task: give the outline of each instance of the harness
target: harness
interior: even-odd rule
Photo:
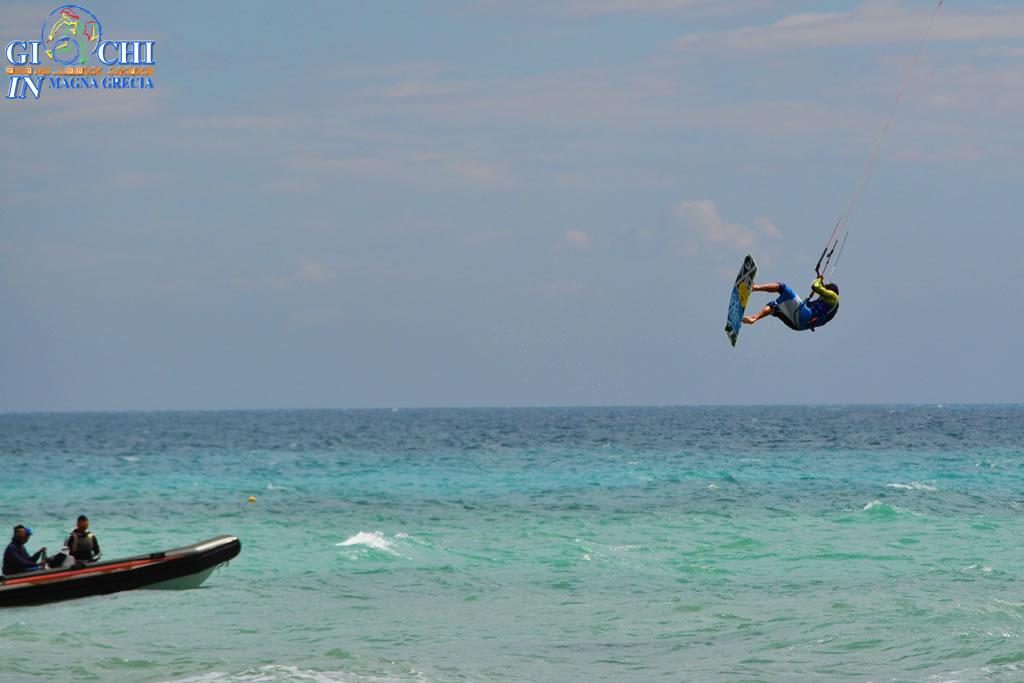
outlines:
[[[822,315],[812,317],[808,322],[806,327],[799,327],[796,321],[792,319],[787,315],[777,306],[773,306],[772,315],[782,321],[786,326],[795,331],[800,331],[809,330],[813,332],[817,326],[823,325],[827,323],[833,319],[838,310],[839,306],[838,302],[832,306]],[[808,306],[813,302],[806,300],[801,305]],[[817,322],[821,320],[820,325]]]
[[[835,305],[831,306],[824,316],[824,321],[820,324],[824,325],[833,319],[838,310],[839,306],[838,301]],[[819,316],[815,316],[808,322],[808,328],[813,332],[818,325],[815,322],[819,320]]]

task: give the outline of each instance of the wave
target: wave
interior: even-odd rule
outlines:
[[[389,537],[380,531],[360,531],[343,541],[336,543],[335,546],[341,548],[340,552],[351,559],[391,559],[400,558],[406,560],[423,561],[431,556],[431,551],[435,549],[431,544],[411,536],[404,532],[397,532]]]
[[[895,489],[908,490],[937,491],[938,489],[933,485],[923,483],[915,481],[913,481],[908,484],[900,483],[890,483],[886,484],[886,487]]]
[[[893,517],[897,515],[906,513],[911,515],[920,516],[920,514],[910,510],[896,506],[890,504],[879,500],[872,500],[864,505],[862,510],[870,515],[876,516],[882,518]]]
[[[423,683],[429,680],[417,671],[411,671],[409,675],[401,677],[391,676],[374,676],[334,671],[322,671],[290,665],[266,665],[253,669],[231,673],[214,671],[184,678],[173,679],[173,683],[343,683],[403,683],[407,681],[416,681]]]
[[[355,546],[365,546],[379,550],[392,552],[393,543],[385,538],[382,532],[369,532],[360,531],[346,540],[335,544],[340,547]]]

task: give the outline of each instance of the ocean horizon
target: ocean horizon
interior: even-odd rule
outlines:
[[[587,410],[599,409],[618,410],[641,409],[760,408],[919,408],[927,407],[944,408],[980,408],[1019,407],[1024,406],[1024,402],[995,401],[953,402],[930,401],[892,402],[865,401],[861,402],[755,403],[697,403],[577,404],[573,403],[544,405],[545,404],[383,405],[340,407],[199,407],[195,408],[173,407],[151,408],[49,409],[0,410],[0,415],[81,415],[167,413],[258,413],[396,411],[424,411],[557,410],[572,409]]]

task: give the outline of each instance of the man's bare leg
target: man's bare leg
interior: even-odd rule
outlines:
[[[741,321],[745,324],[753,324],[765,316],[771,315],[773,310],[771,306],[765,305],[756,315],[744,316]]]
[[[767,305],[756,314],[742,317],[742,322],[746,324],[753,324],[765,316],[771,315],[773,311],[772,307]],[[771,283],[753,284],[750,291],[762,291],[776,293],[781,292],[781,285],[777,282],[769,282]]]
[[[750,291],[764,291],[776,293],[781,292],[781,287],[780,283],[774,282],[770,282],[772,283],[753,284]]]

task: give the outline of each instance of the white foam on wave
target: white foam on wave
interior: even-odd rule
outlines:
[[[378,531],[369,532],[361,531],[343,541],[335,544],[337,547],[359,547],[370,548],[388,553],[396,556],[403,557],[394,548],[394,544],[392,540],[387,539],[383,533]],[[404,535],[399,533],[394,538],[408,538],[408,535]]]
[[[129,456],[125,455],[127,456],[121,456],[121,457],[124,461],[131,462],[137,462],[141,459],[140,458],[139,456]]]
[[[921,516],[921,514],[908,509],[899,507],[879,500],[872,500],[864,505],[862,509],[864,511],[869,511],[877,507],[878,508],[883,511],[887,509],[898,514],[910,514],[916,516]]]
[[[336,544],[338,546],[345,546],[364,545],[382,550],[389,550],[392,544],[384,536],[381,532],[367,532],[361,531],[343,541]]]
[[[900,483],[890,483],[886,484],[886,487],[895,489],[906,490],[938,491],[938,489],[933,485],[923,483],[915,481],[908,484]]]

